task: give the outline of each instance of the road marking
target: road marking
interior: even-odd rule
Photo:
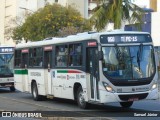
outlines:
[[[52,109],[53,112],[53,109],[59,111],[70,111],[66,109],[64,109],[55,108],[51,107],[37,104],[24,101],[20,100],[20,101],[16,99],[10,98],[11,99],[6,98],[8,97],[0,96],[0,98],[13,101],[20,103],[23,103],[33,105],[40,107],[42,107]],[[71,112],[77,113],[82,115],[89,116],[90,118],[90,116],[94,117],[98,117],[96,115],[83,113],[74,111]],[[6,111],[6,110],[5,109],[5,111]],[[11,109],[11,111],[12,111],[12,110]],[[84,112],[84,111],[83,110],[83,112]]]

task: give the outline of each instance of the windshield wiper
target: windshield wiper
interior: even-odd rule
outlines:
[[[139,71],[141,67],[140,68],[140,63],[142,59],[143,49],[143,44],[141,43],[139,47],[139,49],[137,53],[137,60]]]
[[[117,43],[115,46],[116,50],[116,57],[118,60],[119,61],[123,60],[122,59],[122,54],[118,46],[117,47]]]

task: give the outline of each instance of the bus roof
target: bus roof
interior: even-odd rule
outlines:
[[[13,45],[9,45],[1,44],[0,47],[16,47]]]
[[[100,32],[88,33],[90,32],[79,33],[75,35],[71,35],[66,37],[58,38],[53,37],[44,39],[44,40],[32,42],[22,43],[17,44],[16,47],[17,48],[25,48],[39,46],[45,46],[49,45],[56,44],[71,42],[82,41],[94,39],[99,39],[100,34],[101,35],[105,35],[109,34],[107,35],[126,34],[149,34],[148,32],[144,32],[130,31],[112,31],[108,32]]]

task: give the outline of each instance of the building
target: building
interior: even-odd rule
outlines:
[[[47,2],[51,4],[56,3],[60,4],[64,6],[69,6],[70,4],[73,8],[74,7],[81,13],[82,17],[87,18],[89,17],[89,13],[91,9],[93,9],[96,4],[95,5],[95,0],[58,0],[1,0],[0,9],[1,10],[0,23],[1,28],[0,29],[0,44],[11,44],[11,45],[15,44],[15,41],[11,39],[11,34],[9,31],[15,26],[23,23],[27,14],[32,13],[36,11],[40,8],[43,8],[46,4]],[[13,23],[13,19],[16,19],[16,23]]]
[[[25,19],[26,14],[35,12],[36,11],[40,8],[44,7],[46,3],[47,2],[51,3],[51,4],[58,1],[59,0],[1,0],[0,3],[0,8],[1,12],[0,19],[0,45],[4,44],[13,45],[15,44],[15,41],[11,39],[11,33],[8,31],[11,31],[12,28],[18,25],[23,23]],[[16,19],[16,22],[13,21]]]
[[[142,26],[142,31],[147,32],[149,32],[151,35],[155,46],[160,46],[160,39],[159,28],[156,26],[160,26],[160,0],[146,0],[142,1],[142,2],[146,3],[142,5],[144,5],[143,8],[139,2],[139,4],[145,11],[146,9],[146,13],[143,20],[144,22],[144,24]],[[133,26],[131,25],[126,25],[125,28],[125,30],[130,31],[136,30],[137,29]],[[136,0],[134,1],[136,4]],[[138,3],[138,0],[137,1]]]

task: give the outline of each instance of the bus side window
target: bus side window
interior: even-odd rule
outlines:
[[[28,51],[30,51],[29,56],[29,66],[31,67],[35,66],[36,67],[43,67],[43,63],[42,65],[43,59],[42,60],[43,56],[43,50],[40,46],[39,48],[32,48]]]
[[[80,44],[73,44],[69,45],[69,52],[70,50],[69,57],[69,66],[81,66],[82,64],[82,45]]]
[[[14,62],[15,67],[21,67],[21,50],[16,50],[15,53],[15,62],[14,60],[15,64]]]
[[[68,49],[67,45],[59,45],[61,46],[56,46],[56,66],[61,67],[66,67],[67,65],[67,59],[68,53]]]
[[[28,66],[28,53],[23,53],[22,56],[22,68],[27,68]]]
[[[44,54],[44,67],[46,68],[50,68],[52,65],[52,51],[45,51]]]

